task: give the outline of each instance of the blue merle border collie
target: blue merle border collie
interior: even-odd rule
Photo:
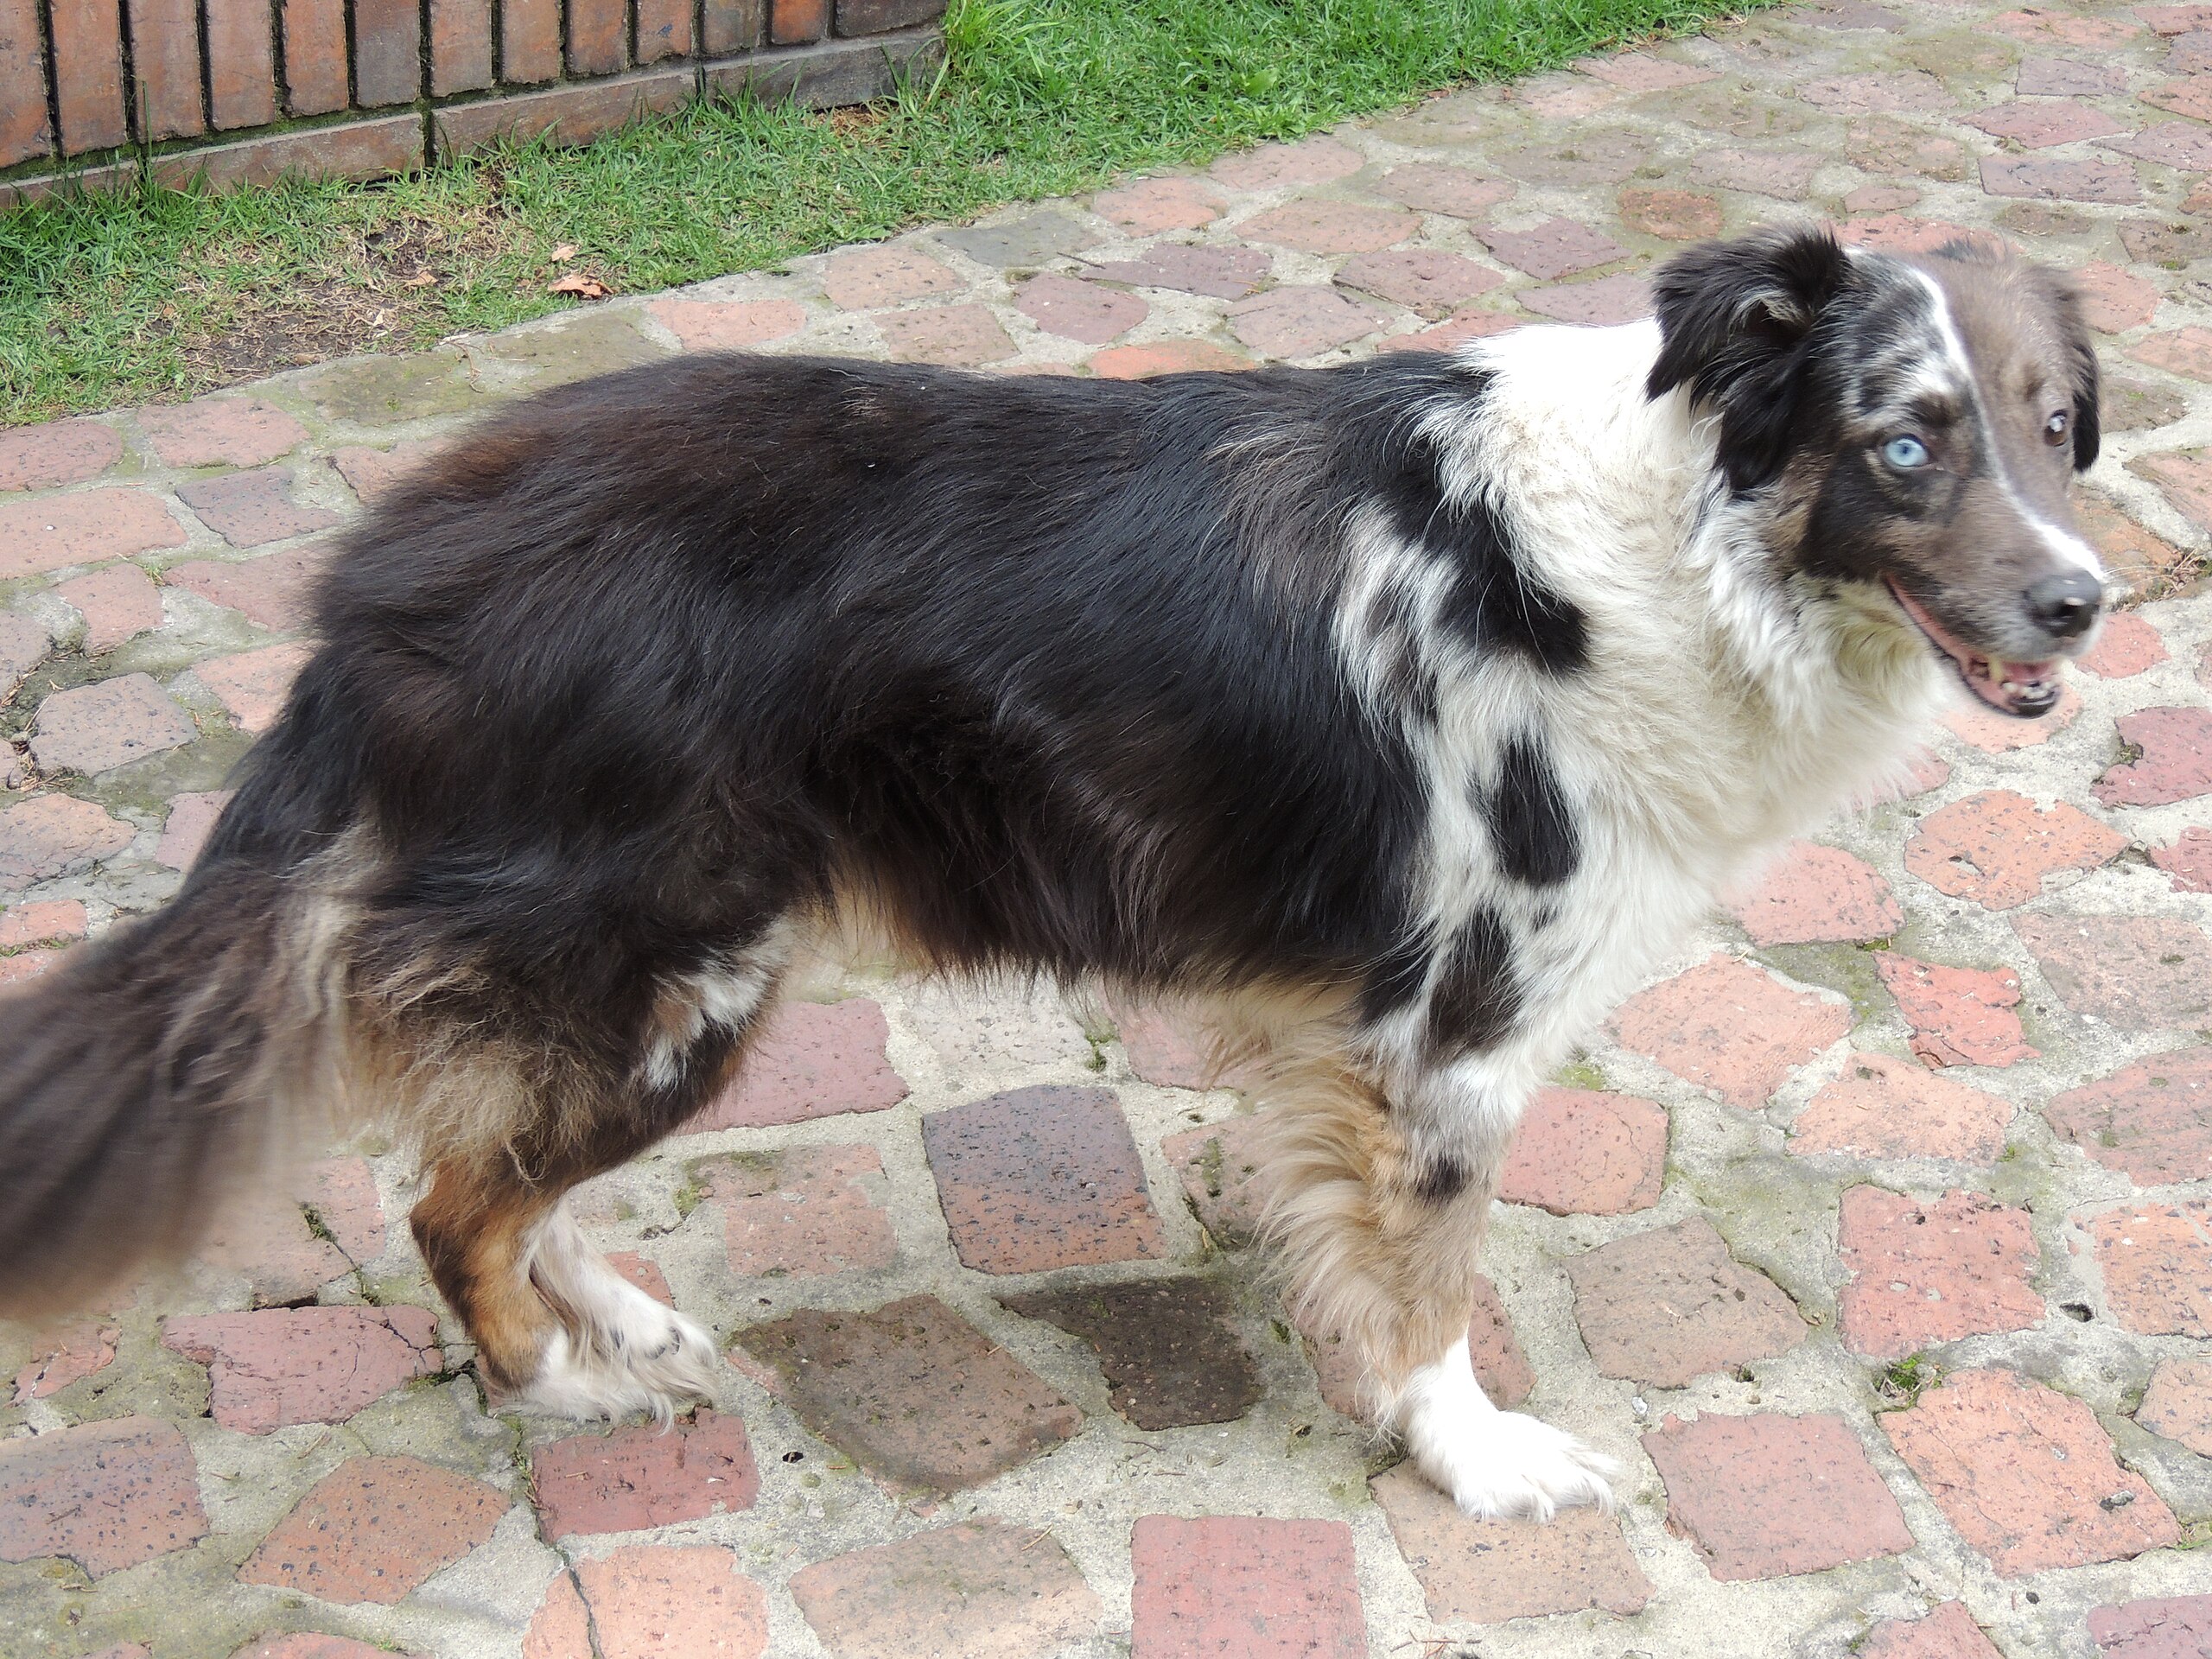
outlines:
[[[792,962],[819,937],[864,935],[921,972],[1009,971],[1201,1005],[1261,1052],[1268,1224],[1299,1294],[1363,1355],[1375,1416],[1467,1512],[1487,1516],[1610,1503],[1606,1461],[1555,1429],[1485,1401],[1466,1344],[1477,1256],[1499,1169],[1526,1096],[1751,862],[1897,768],[1948,683],[2012,716],[2043,715],[2099,614],[2102,573],[2069,519],[2069,481],[2099,449],[2096,360],[2071,293],[2055,274],[1963,245],[1919,258],[1844,250],[1825,232],[1788,229],[1688,251],[1657,272],[1655,321],[1601,330],[1530,326],[1444,356],[1117,381],[1008,378],[845,360],[700,355],[553,391],[490,419],[353,527],[319,594],[319,648],[175,902],[97,941],[0,1009],[0,1307],[37,1310],[194,1238],[223,1180],[334,1097],[399,1126],[420,1147],[426,1178],[412,1230],[495,1391],[563,1414],[667,1413],[715,1387],[710,1338],[615,1274],[584,1242],[563,1194],[678,1128],[730,1079]]]

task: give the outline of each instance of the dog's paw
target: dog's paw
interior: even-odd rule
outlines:
[[[1617,1502],[1609,1479],[1619,1467],[1614,1460],[1584,1446],[1572,1436],[1535,1418],[1518,1413],[1463,1410],[1448,1414],[1417,1412],[1404,1433],[1418,1467],[1467,1515],[1478,1519],[1526,1518],[1548,1522],[1560,1508],[1590,1507],[1609,1512]]]
[[[697,1325],[641,1291],[592,1256],[582,1261],[563,1300],[577,1323],[558,1329],[547,1345],[536,1374],[516,1403],[524,1408],[581,1419],[617,1419],[642,1410],[665,1424],[693,1402],[715,1402],[717,1359],[712,1339]]]

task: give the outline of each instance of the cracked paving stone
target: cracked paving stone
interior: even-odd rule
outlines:
[[[808,1624],[835,1659],[918,1659],[923,1655],[959,1656],[959,1659],[1038,1659],[1095,1632],[1103,1614],[1101,1603],[1063,1547],[1050,1534],[986,1520],[931,1529],[892,1543],[855,1550],[803,1568],[791,1579],[790,1590]]]
[[[416,1376],[435,1376],[446,1368],[435,1316],[423,1308],[398,1305],[389,1307],[323,1306],[269,1309],[167,1319],[162,1326],[162,1345],[209,1368],[212,1416],[219,1426],[251,1434],[265,1434],[291,1424],[340,1421]]]
[[[2200,1046],[2163,1053],[2053,1097],[2043,1109],[2043,1115],[2058,1132],[2101,1165],[2125,1172],[2139,1186],[2212,1179],[2212,1047]]]
[[[751,1509],[760,1483],[742,1421],[702,1408],[666,1431],[652,1424],[613,1432],[572,1435],[535,1448],[531,1459],[531,1494],[548,1539],[555,1541],[572,1535],[636,1531]]]
[[[1697,1377],[1781,1354],[1805,1341],[1808,1326],[1789,1297],[1764,1274],[1735,1262],[1718,1232],[1700,1217],[1677,1224],[1634,1234],[1568,1258],[1564,1264],[1575,1290],[1575,1313],[1593,1363],[1601,1374],[1662,1387],[1683,1387]]]

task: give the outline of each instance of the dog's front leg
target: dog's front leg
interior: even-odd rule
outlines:
[[[1401,1435],[1421,1470],[1471,1516],[1549,1518],[1559,1507],[1611,1507],[1611,1461],[1534,1417],[1498,1410],[1483,1393],[1471,1367],[1468,1340],[1478,1254],[1526,1084],[1510,1084],[1503,1067],[1477,1058],[1394,1077],[1389,1086],[1360,1063],[1340,1058],[1315,1066],[1277,1103],[1262,1162],[1269,1230],[1284,1252],[1309,1322],[1338,1331],[1363,1359],[1366,1395],[1377,1424]]]

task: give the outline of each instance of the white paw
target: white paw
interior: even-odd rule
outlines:
[[[528,1257],[533,1284],[561,1323],[541,1358],[537,1374],[514,1402],[523,1408],[584,1419],[647,1411],[664,1425],[692,1402],[714,1402],[717,1358],[712,1341],[702,1328],[619,1275],[584,1239],[563,1209],[556,1208],[537,1229]]]
[[[1548,1522],[1560,1508],[1588,1507],[1609,1512],[1617,1503],[1609,1479],[1618,1469],[1614,1460],[1584,1446],[1572,1436],[1527,1414],[1488,1410],[1446,1413],[1415,1409],[1402,1432],[1418,1467],[1466,1514],[1478,1519],[1526,1518]]]

